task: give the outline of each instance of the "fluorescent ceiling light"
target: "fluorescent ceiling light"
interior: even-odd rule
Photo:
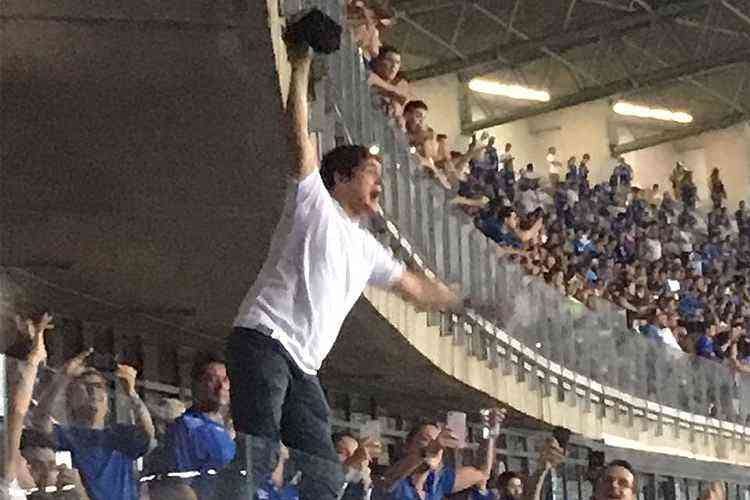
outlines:
[[[613,110],[617,113],[622,115],[653,119],[665,121],[671,121],[684,124],[693,122],[693,117],[688,113],[680,111],[676,112],[665,108],[653,108],[620,101],[613,106]]]
[[[550,100],[550,94],[546,91],[533,89],[513,84],[506,84],[489,80],[474,78],[469,83],[469,88],[473,91],[483,93],[508,97],[516,99],[529,100],[547,102]]]

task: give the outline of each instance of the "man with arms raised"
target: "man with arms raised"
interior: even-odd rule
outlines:
[[[316,374],[335,341],[345,317],[368,285],[394,289],[421,306],[443,309],[456,309],[461,305],[455,294],[444,285],[408,271],[360,225],[378,209],[378,198],[381,191],[381,162],[363,146],[340,146],[325,154],[318,171],[315,147],[309,137],[307,93],[312,56],[310,47],[289,44],[288,52],[292,70],[287,112],[295,160],[288,174],[293,177],[283,214],[273,238],[268,259],[240,307],[227,347],[233,419],[237,431],[252,436],[253,478],[264,478],[271,473],[278,444],[282,440],[292,451],[292,456],[302,472],[301,499],[331,500],[336,498],[343,483],[342,468],[330,437],[329,409]]]
[[[80,473],[91,500],[137,500],[138,488],[134,475],[134,465],[136,460],[147,453],[152,447],[155,431],[148,409],[136,392],[136,369],[124,364],[118,364],[113,373],[129,403],[134,415],[134,425],[118,424],[109,425],[109,382],[102,372],[86,365],[86,359],[94,350],[88,349],[65,363],[42,396],[33,420],[36,428],[48,435],[58,450],[70,451],[73,465]],[[56,400],[65,393],[68,412],[68,425],[57,424],[52,416]]]

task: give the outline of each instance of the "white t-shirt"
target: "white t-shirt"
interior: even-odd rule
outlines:
[[[274,234],[268,257],[259,275],[240,306],[234,325],[247,328],[264,328],[272,331],[272,337],[280,342],[302,371],[314,375],[333,346],[343,321],[368,284],[387,288],[400,278],[405,268],[374,237],[356,221],[350,218],[326,189],[319,174],[315,172],[290,187],[282,216]]]
[[[658,334],[664,344],[668,347],[680,350],[681,351],[682,349],[670,328],[666,327],[661,329],[660,329]]]
[[[680,230],[678,239],[680,247],[680,250],[684,253],[692,252],[693,250],[692,239],[693,241],[692,235],[688,232],[684,230]]]
[[[556,155],[550,153],[546,156],[546,160],[549,166],[549,174],[560,174],[560,170],[561,164],[556,160]]]
[[[498,160],[499,164],[498,168],[502,168],[506,161],[507,161],[514,158],[513,157],[512,153],[508,153],[504,152],[500,154]]]

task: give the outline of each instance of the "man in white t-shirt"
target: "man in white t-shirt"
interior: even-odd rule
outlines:
[[[310,49],[290,46],[288,50],[292,71],[287,110],[296,160],[290,173],[293,179],[282,216],[274,235],[266,262],[240,307],[227,345],[228,369],[231,386],[231,408],[236,431],[251,435],[252,476],[256,484],[271,474],[279,441],[288,445],[302,473],[301,499],[334,500],[340,492],[343,477],[339,460],[330,438],[329,408],[317,376],[317,371],[333,346],[345,317],[368,285],[397,290],[408,299],[424,307],[448,310],[460,310],[460,300],[447,286],[407,270],[360,224],[376,212],[381,188],[381,162],[363,146],[338,146],[323,157],[319,172],[315,148],[309,136],[307,92],[312,55]]]
[[[512,145],[511,143],[506,143],[504,148],[504,152],[499,156],[499,163],[498,168],[501,169],[506,162],[514,160],[513,154],[511,153]]]

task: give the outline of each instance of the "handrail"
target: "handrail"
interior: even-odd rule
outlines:
[[[430,271],[446,282],[459,283],[477,305],[476,310],[461,318],[451,315],[440,319],[443,332],[470,338],[469,353],[498,365],[502,356],[515,356],[523,367],[525,362],[539,369],[546,379],[599,394],[601,398],[636,408],[636,413],[679,419],[692,425],[706,425],[721,429],[728,426],[743,436],[748,430],[731,422],[744,422],[750,410],[749,381],[716,362],[685,355],[648,340],[624,327],[621,315],[616,312],[583,311],[540,279],[525,274],[519,266],[498,260],[493,243],[475,228],[468,216],[450,207],[444,190],[423,174],[419,164],[409,152],[404,134],[392,127],[378,110],[373,109],[367,84],[367,70],[358,51],[345,35],[340,52],[329,57],[329,77],[326,81],[325,105],[316,108],[329,111],[313,115],[312,126],[323,135],[326,144],[342,143],[349,139],[362,144],[378,144],[384,159],[382,205],[386,230],[377,236],[411,264]],[[317,6],[340,21],[341,13],[335,0],[309,0],[305,6]],[[347,138],[335,133],[337,129],[346,131]]]

